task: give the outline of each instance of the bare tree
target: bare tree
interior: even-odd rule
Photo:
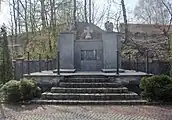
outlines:
[[[25,0],[25,23],[26,35],[26,40],[27,38],[26,46],[29,42],[29,38],[28,31],[29,33],[28,28],[28,23],[27,10],[28,10],[27,7],[27,0]]]
[[[13,14],[14,26],[15,38],[14,43],[17,44],[18,34],[18,33],[17,27],[18,29],[17,25],[18,26],[16,17],[16,13],[15,8],[16,10],[15,5],[16,7],[16,2],[17,1],[13,0],[12,5],[13,3]],[[17,49],[15,47],[15,52],[17,52]]]
[[[30,26],[32,34],[34,34],[34,28],[35,30],[34,24],[33,17],[34,19],[33,12],[32,14],[33,10],[32,7],[33,9],[32,5],[33,5],[31,0],[29,0],[29,2],[30,10],[29,8],[30,13],[29,18],[30,16],[30,20],[29,23],[30,21]]]
[[[77,26],[75,25],[77,24],[76,17],[77,8],[76,5],[76,0],[72,0],[74,1],[74,6],[73,15],[75,30]]]
[[[144,14],[140,13],[140,15],[144,15],[144,19],[140,18],[140,19],[149,21],[146,23],[153,23],[146,26],[158,32],[154,33],[153,33],[149,31],[140,32],[140,35],[144,37],[146,39],[142,40],[142,38],[135,38],[136,34],[135,36],[136,33],[132,33],[132,30],[130,36],[127,37],[129,37],[129,41],[128,45],[125,50],[137,51],[141,54],[139,55],[146,55],[146,52],[144,51],[148,50],[149,52],[149,57],[153,57],[157,59],[162,60],[168,61],[170,55],[171,49],[170,51],[171,41],[171,34],[172,28],[171,30],[172,15],[172,11],[170,2],[166,2],[168,1],[166,0],[162,1],[159,1],[160,6],[162,7],[164,12],[165,10],[168,14],[167,16],[162,19],[160,18],[159,20],[155,19],[158,16],[163,16],[160,12],[154,16],[154,14],[151,14],[155,17],[150,16],[152,15],[147,14],[147,16],[143,13]],[[140,27],[145,27],[144,24],[141,24]],[[147,6],[148,10],[150,6]],[[152,12],[154,11],[150,11],[150,13]],[[138,9],[137,13],[139,11]],[[153,2],[155,2],[154,0]],[[143,10],[145,10],[144,8]],[[143,8],[143,5],[142,6]],[[158,24],[155,24],[156,23]],[[139,34],[139,31],[138,32]]]
[[[55,9],[55,0],[50,0],[50,14],[51,12],[50,19],[50,25],[49,38],[49,49],[51,53],[52,51],[52,46],[51,39],[50,35],[51,37],[50,32],[52,31],[54,37],[55,35],[55,27],[56,29],[55,22],[55,16],[54,18],[55,14],[55,11],[54,13]]]
[[[93,0],[89,0],[89,23],[91,23],[91,13],[92,15],[91,11],[92,10],[91,3],[92,5],[91,1]]]
[[[45,0],[40,0],[41,6],[41,15],[42,25],[42,29],[45,29],[46,28],[46,24],[45,13],[45,2],[44,4]]]
[[[12,10],[11,7],[9,6],[10,7],[10,19],[11,19],[11,43],[12,43],[12,49],[11,49],[11,52],[12,52],[12,57],[14,57],[13,53],[14,54],[14,46],[13,45],[14,44],[13,36],[14,36],[14,24],[13,24],[13,16],[12,16]],[[9,2],[10,3],[10,1]],[[10,5],[10,4],[9,5]]]
[[[18,26],[18,31],[19,35],[21,32],[21,27],[20,22],[21,24],[20,19],[20,9],[19,0],[17,0],[17,14]]]
[[[135,17],[141,22],[151,24],[167,24],[169,19],[169,15],[167,10],[162,3],[162,1],[167,2],[167,0],[139,0],[137,5],[136,5],[134,13],[135,13]]]
[[[74,22],[75,26],[77,21],[84,21],[93,23],[99,26],[103,25],[103,21],[104,22],[107,15],[107,7],[109,6],[104,6],[101,8],[97,5],[95,1],[88,0],[84,2],[88,2],[84,4],[82,3],[85,1],[79,0],[63,0],[59,1],[53,0],[12,0],[11,4],[10,2],[10,6],[12,9],[11,16],[13,19],[10,24],[12,25],[11,28],[11,32],[13,29],[13,35],[15,36],[19,36],[19,33],[22,33],[20,38],[16,37],[15,39],[20,41],[24,41],[25,44],[24,49],[30,50],[29,51],[34,54],[34,51],[38,51],[38,49],[40,49],[40,53],[42,52],[43,53],[47,52],[46,54],[54,52],[55,47],[54,46],[58,37],[60,32],[65,30],[66,27],[68,23]],[[84,6],[87,5],[89,6],[85,8]],[[17,45],[17,42],[13,43]],[[87,11],[87,13],[85,12],[83,11]],[[23,39],[25,40],[20,40]]]
[[[83,16],[85,16],[85,20],[88,24],[87,13],[87,0],[83,0],[85,1],[84,4],[84,11],[85,15]]]
[[[125,26],[125,39],[124,44],[127,43],[128,39],[128,29],[127,18],[125,5],[124,0],[121,0],[122,9],[123,13],[124,22]]]

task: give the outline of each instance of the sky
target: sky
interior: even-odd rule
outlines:
[[[0,25],[4,24],[2,23],[8,24],[10,21],[10,14],[9,10],[8,3],[4,2],[2,3],[1,4],[0,19]],[[135,5],[137,4],[138,0],[124,0],[127,8],[132,9],[130,10],[134,10]],[[99,2],[100,6],[102,5],[100,4],[104,2],[104,0],[103,0],[94,0],[95,2]],[[119,0],[117,0],[118,2],[119,4]]]
[[[134,9],[138,1],[139,0],[125,0],[125,3],[129,8]]]

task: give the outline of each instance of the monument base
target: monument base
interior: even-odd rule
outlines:
[[[76,71],[76,69],[60,69],[60,73],[75,73]],[[57,69],[52,71],[54,72],[52,73],[57,73]]]
[[[102,72],[105,73],[116,73],[117,71],[117,69],[102,69]],[[123,69],[119,69],[120,74],[121,73],[124,73],[126,71]]]

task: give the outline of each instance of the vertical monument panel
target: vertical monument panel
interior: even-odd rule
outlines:
[[[60,38],[59,44],[58,47],[59,45],[60,55],[60,68],[63,69],[74,69],[74,41],[75,37],[73,33],[61,33]]]
[[[116,69],[117,65],[117,51],[116,53],[117,49],[117,44],[118,34],[113,32],[106,32],[108,33],[104,33],[102,36],[103,42],[103,61],[104,69]]]

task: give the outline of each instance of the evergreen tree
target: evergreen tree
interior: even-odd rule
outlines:
[[[2,61],[0,67],[0,77],[1,81],[3,84],[7,82],[13,78],[12,69],[12,62],[10,58],[10,52],[8,46],[7,33],[5,25],[4,24],[1,28],[1,32],[3,36],[2,37]]]

